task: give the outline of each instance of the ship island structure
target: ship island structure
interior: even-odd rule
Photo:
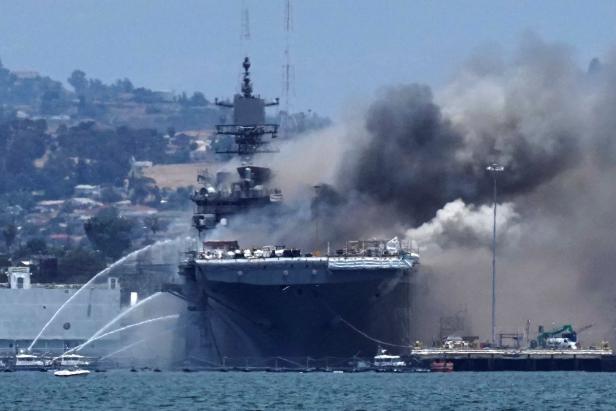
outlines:
[[[250,75],[250,59],[244,58],[241,92],[235,95],[232,102],[215,101],[219,105],[233,110],[232,124],[217,125],[217,135],[233,138],[233,148],[221,152],[242,156],[243,162],[234,179],[228,172],[218,172],[214,178],[204,171],[198,178],[200,186],[191,197],[195,205],[193,225],[199,232],[199,246],[189,252],[180,266],[180,273],[184,280],[182,293],[189,302],[187,318],[186,354],[189,361],[209,366],[224,365],[240,359],[282,357],[287,358],[372,357],[379,342],[388,341],[394,345],[409,346],[411,327],[410,311],[411,295],[410,279],[419,261],[419,256],[395,238],[391,240],[344,241],[345,247],[332,253],[305,252],[279,244],[264,244],[258,248],[243,249],[242,238],[215,238],[217,225],[234,224],[234,217],[248,212],[267,213],[283,203],[283,192],[271,186],[273,174],[270,168],[253,164],[253,155],[257,153],[276,153],[271,144],[278,134],[278,125],[266,122],[266,107],[278,105],[278,99],[268,102],[254,93]]]

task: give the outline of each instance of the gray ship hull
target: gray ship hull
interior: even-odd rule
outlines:
[[[201,359],[207,363],[218,364],[241,358],[264,358],[281,356],[287,358],[307,358],[373,356],[379,341],[404,346],[410,345],[410,298],[411,294],[409,277],[412,265],[399,260],[385,259],[366,259],[358,265],[353,260],[320,258],[300,258],[244,261],[197,261],[185,266],[186,292],[193,304],[192,323],[193,334],[187,339],[187,349],[193,359]]]
[[[14,353],[17,348],[26,348],[65,301],[77,292],[79,286],[35,285],[27,289],[0,288],[0,353]],[[100,328],[121,312],[120,288],[96,287],[83,292],[64,308],[41,336],[34,348],[36,351],[58,353],[62,352],[68,347],[73,347],[84,342]],[[104,352],[117,342],[119,337],[114,335],[104,341],[100,341],[97,347]]]

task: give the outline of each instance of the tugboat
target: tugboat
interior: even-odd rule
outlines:
[[[387,354],[387,350],[383,348],[379,347],[378,350],[377,355],[375,355],[373,360],[373,364],[377,372],[401,372],[406,366],[406,362],[402,360],[400,356],[396,355]]]
[[[15,365],[14,367],[15,371],[45,371],[50,365],[50,361],[42,357],[22,351],[15,356]]]
[[[92,365],[90,358],[81,355],[75,354],[66,354],[54,360],[54,365],[58,365],[63,368],[70,367],[86,368]]]

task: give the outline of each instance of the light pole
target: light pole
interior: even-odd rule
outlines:
[[[496,337],[495,333],[496,327],[495,313],[496,297],[496,219],[497,197],[497,187],[496,183],[497,179],[497,174],[504,171],[504,167],[496,163],[492,163],[485,168],[492,175],[493,181],[493,227],[492,250],[492,294],[491,317],[491,340],[493,348],[496,344]]]
[[[315,189],[316,200],[315,205],[316,203],[314,218],[315,216],[315,247],[314,252],[316,256],[320,256],[320,251],[319,227],[320,211],[319,194],[320,196],[322,185],[316,185],[312,187]]]

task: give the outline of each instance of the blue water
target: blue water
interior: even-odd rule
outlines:
[[[1,400],[0,409],[47,410],[75,410],[98,409],[147,410],[161,408],[184,410],[292,410],[296,409],[311,410],[467,410],[517,410],[546,409],[569,410],[573,409],[610,410],[616,409],[616,374],[571,372],[529,373],[524,372],[427,374],[383,374],[369,373],[351,374],[311,373],[302,374],[284,373],[201,372],[197,373],[167,372],[160,373],[144,372],[113,371],[105,373],[94,373],[86,377],[59,378],[47,373],[32,372],[0,373]]]

